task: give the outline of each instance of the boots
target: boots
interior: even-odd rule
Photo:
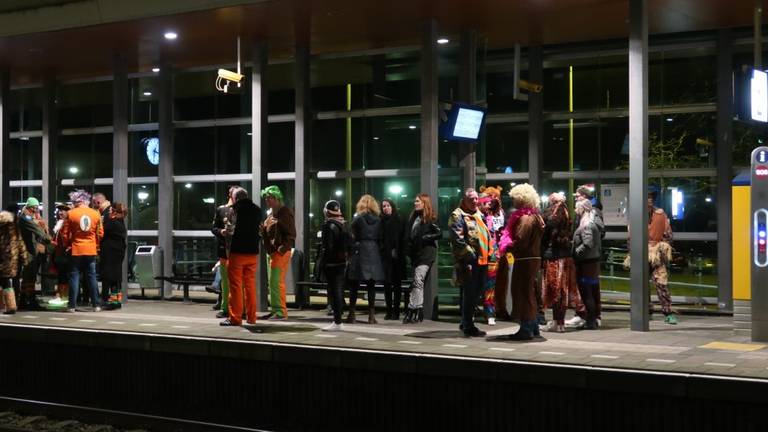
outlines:
[[[415,310],[410,308],[406,309],[402,323],[405,324],[409,324],[414,323],[414,314]]]
[[[355,310],[352,308],[350,308],[347,316],[345,320],[346,323],[350,324],[354,324],[356,323],[356,319]]]
[[[423,311],[423,307],[421,307],[416,310],[416,317],[414,318],[414,322],[423,322],[424,315]]]
[[[377,321],[375,317],[375,308],[369,308],[368,324],[377,324]]]
[[[538,323],[536,319],[531,321],[523,321],[520,326],[519,330],[515,333],[508,336],[508,340],[519,341],[528,341],[534,339],[534,332],[538,330]],[[533,330],[533,326],[537,326],[537,330]]]
[[[2,294],[5,305],[5,311],[2,313],[9,315],[15,313],[17,309],[15,295],[13,289],[3,289]]]

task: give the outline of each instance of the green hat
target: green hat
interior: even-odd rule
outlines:
[[[25,207],[37,207],[40,205],[38,200],[37,199],[33,197],[29,197],[26,202]]]
[[[261,191],[261,196],[262,198],[266,198],[270,196],[280,201],[283,201],[283,195],[281,191],[278,186],[273,185],[267,187]]]

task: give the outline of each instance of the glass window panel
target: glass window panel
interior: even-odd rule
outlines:
[[[528,169],[528,126],[525,122],[524,124],[487,124],[484,136],[484,146],[481,145],[481,153],[484,153],[484,164],[490,173],[507,173],[526,172]]]
[[[754,148],[763,145],[764,140],[761,126],[735,121],[733,124],[733,166],[738,167],[750,167],[751,153]]]
[[[9,123],[11,132],[19,131],[42,130],[42,110],[43,100],[41,88],[11,90],[10,95],[10,106]]]
[[[675,51],[665,51],[663,64],[662,99],[664,105],[716,102],[717,77],[717,58],[713,55],[700,55],[707,50],[699,49],[685,52]]]
[[[158,121],[158,85],[159,79],[155,76],[150,77],[145,77],[130,79],[129,112],[129,123],[133,124],[152,123]]]
[[[70,84],[57,87],[57,102],[59,127],[63,129],[70,128],[79,128],[111,125],[113,120],[112,103],[112,80],[79,84]]]
[[[250,73],[248,68],[243,70],[245,77],[240,88],[235,84],[230,84],[227,93],[220,92],[214,87],[217,76],[217,69],[207,71],[195,72],[183,72],[176,75],[174,79],[174,120],[180,121],[219,118],[244,117],[250,116],[251,110],[251,92],[248,78]]]
[[[23,206],[26,202],[29,197],[34,197],[40,200],[41,204],[46,204],[42,202],[42,187],[13,187],[9,189],[10,196],[7,200],[3,205],[14,203]]]
[[[238,126],[216,127],[216,174],[250,173],[252,161],[251,134],[250,136],[251,125]]]
[[[673,232],[717,232],[717,185],[715,177],[693,177],[691,178],[649,178],[649,187],[660,192],[656,205],[664,209],[671,221]],[[681,197],[682,201],[678,205],[674,205],[675,197]]]
[[[225,196],[217,197],[215,183],[174,183],[174,229],[181,230],[210,230],[216,207],[227,201]]]
[[[283,123],[272,123],[268,124],[267,129],[268,136],[267,141],[266,163],[265,168],[269,172],[289,172],[294,170],[295,158],[295,122],[285,122]]]
[[[528,112],[528,102],[514,99],[514,73],[512,70],[486,74],[488,114],[515,112]],[[521,79],[527,79],[528,74],[528,70],[523,70],[521,73]]]
[[[569,76],[567,67],[557,67],[555,68],[548,68],[544,69],[543,74],[544,81],[543,94],[544,110],[549,111],[568,111],[568,91],[569,85],[568,80]]]
[[[176,271],[182,273],[205,274],[210,275],[213,267],[218,259],[216,252],[216,240],[212,236],[209,238],[195,238],[173,237],[173,246],[174,254],[173,261]]]
[[[674,114],[667,114],[662,117],[660,134],[649,133],[649,168],[691,168],[714,167],[716,163],[715,159],[716,125],[716,113]]]
[[[158,230],[158,184],[128,184],[128,190],[129,198],[128,202],[129,212],[127,219],[127,228],[130,230]]]
[[[628,169],[629,144],[628,117],[623,117],[619,118],[607,118],[601,119],[600,136],[600,167],[605,170],[624,169]]]
[[[215,148],[216,128],[212,127],[204,128],[177,128],[174,132],[174,174],[178,175],[215,174]]]
[[[63,135],[58,137],[56,160],[56,179],[62,179],[72,178],[77,179],[107,178],[112,177],[112,134],[95,134],[93,135]]]
[[[139,132],[129,132],[128,145],[129,143],[129,150],[128,155],[129,159],[128,170],[130,177],[158,176],[159,148],[158,131],[141,131]]]
[[[567,171],[569,167],[569,124],[567,120],[559,120],[557,121],[550,121],[544,122],[543,133],[543,154],[547,156],[543,158],[543,170],[548,171]]]
[[[281,64],[268,65],[266,77],[268,96],[267,102],[268,106],[268,114],[287,114],[295,112],[294,67],[294,63],[284,63]]]
[[[23,180],[42,179],[42,138],[36,138],[31,138],[9,139],[10,150],[5,154],[10,159],[8,166],[9,170],[7,180]]]
[[[403,219],[407,219],[413,210],[413,202],[417,194],[421,193],[420,186],[420,179],[417,177],[399,177],[390,179],[378,178],[369,179],[367,190],[380,201],[385,198],[390,199],[394,201],[400,215]]]

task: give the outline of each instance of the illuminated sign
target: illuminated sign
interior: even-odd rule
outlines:
[[[682,191],[675,187],[671,188],[671,216],[673,220],[682,219],[683,217],[685,205],[684,204],[684,195]]]
[[[477,139],[479,135],[485,113],[482,111],[465,108],[459,108],[455,126],[454,128],[453,135],[458,138]]]
[[[753,229],[754,264],[759,267],[768,267],[768,245],[766,244],[768,241],[768,210],[764,209],[759,209],[754,212]]]
[[[757,70],[753,70],[753,75],[751,80],[750,93],[751,115],[751,120],[762,122],[768,122],[768,73]]]
[[[760,179],[762,179],[768,177],[768,166],[760,165],[759,165],[755,167],[755,176]]]

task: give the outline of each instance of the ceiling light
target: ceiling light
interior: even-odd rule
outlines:
[[[178,35],[177,33],[170,31],[169,31],[164,34],[165,39],[169,40],[173,40],[177,39]]]
[[[445,38],[439,38],[438,40],[437,38],[437,43],[440,44],[446,44],[450,42],[449,39]]]
[[[143,94],[145,96],[150,96],[153,94],[149,91],[144,91]]]
[[[149,193],[141,191],[137,193],[137,196],[139,200],[145,200],[149,197]]]
[[[412,129],[416,129],[416,126],[414,125],[409,125],[408,128],[414,130]]]
[[[379,140],[379,137],[373,137],[373,140]]]
[[[160,71],[160,68],[158,67],[154,67],[153,69],[152,67],[152,72],[157,73],[161,72]]]
[[[673,122],[674,119],[670,117],[665,119],[667,120],[665,121],[669,122]]]
[[[78,168],[73,166],[69,168],[69,172],[73,174],[77,174],[79,171],[79,169]]]
[[[189,189],[192,188],[192,184],[190,183],[186,183],[185,186],[185,188]]]
[[[337,197],[341,197],[343,195],[343,191],[341,190],[336,190],[335,192],[335,196]]]

